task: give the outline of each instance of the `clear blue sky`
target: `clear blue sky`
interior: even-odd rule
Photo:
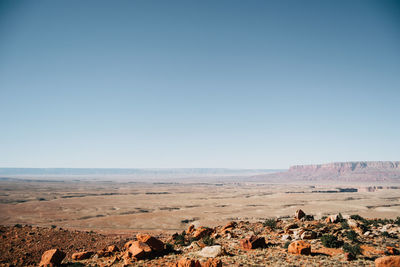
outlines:
[[[240,168],[286,168],[290,165],[355,160],[400,160],[400,5],[398,1],[258,1],[40,1],[0,1],[0,167],[217,167]]]

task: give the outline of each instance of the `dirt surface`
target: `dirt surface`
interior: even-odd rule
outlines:
[[[59,228],[47,228],[15,225],[17,226],[0,226],[1,238],[0,247],[1,263],[9,263],[20,266],[31,265],[38,265],[42,254],[47,250],[53,248],[60,248],[67,253],[67,259],[71,258],[72,253],[83,250],[99,250],[110,244],[120,244],[124,242],[124,237],[117,235],[104,235],[94,232],[70,231]]]

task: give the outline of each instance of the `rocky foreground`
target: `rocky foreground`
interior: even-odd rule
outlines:
[[[399,244],[400,230],[400,216],[396,220],[380,219],[366,219],[357,215],[345,216],[338,214],[314,221],[313,216],[305,214],[302,210],[298,210],[291,219],[269,219],[263,222],[252,223],[243,221],[232,221],[226,225],[213,228],[189,226],[185,232],[168,235],[151,236],[145,233],[139,233],[134,236],[104,235],[94,232],[72,231],[55,227],[47,228],[17,225],[0,227],[1,240],[0,245],[0,266],[172,266],[180,267],[186,266],[207,267],[226,266],[400,266]]]

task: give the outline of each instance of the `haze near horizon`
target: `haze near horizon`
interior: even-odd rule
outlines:
[[[197,2],[175,1],[162,2],[150,1],[64,1],[0,1],[0,167],[149,168],[214,168],[287,169],[290,165],[351,161],[394,161],[400,159],[400,127],[398,121],[400,110],[400,5],[395,1],[283,1],[207,1]]]

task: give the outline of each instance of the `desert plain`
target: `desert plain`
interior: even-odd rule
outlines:
[[[252,181],[250,177],[241,177],[216,177],[206,179],[202,182],[195,182],[196,179],[156,182],[108,181],[99,179],[73,180],[69,179],[53,180],[3,179],[0,183],[0,220],[2,225],[26,224],[38,226],[58,226],[63,228],[114,232],[149,231],[177,232],[187,228],[189,224],[211,226],[221,225],[233,220],[241,220],[253,222],[262,221],[268,218],[284,218],[292,215],[299,207],[318,218],[335,213],[356,214],[370,218],[396,218],[400,213],[400,187],[392,184],[381,184],[365,183],[325,184],[308,182],[286,183],[268,183]]]

